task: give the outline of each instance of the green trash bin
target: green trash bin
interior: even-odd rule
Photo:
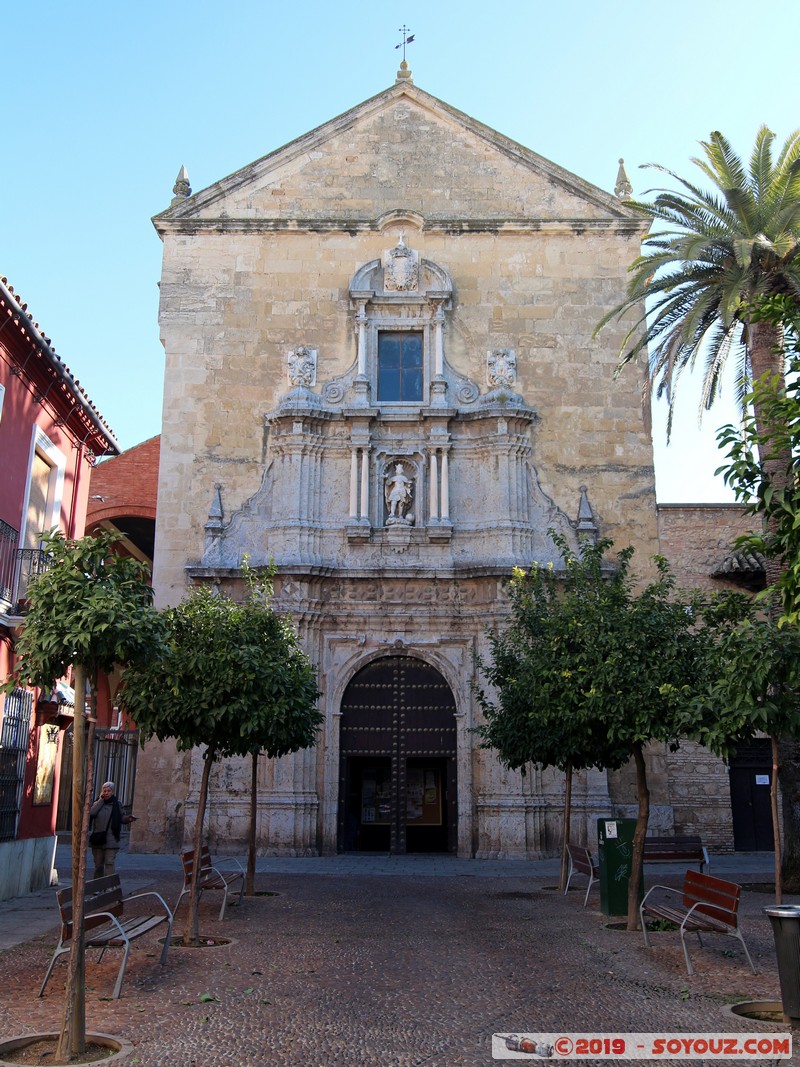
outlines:
[[[608,916],[627,916],[628,887],[632,869],[633,847],[633,839],[636,826],[636,819],[597,819],[598,840],[599,874],[601,911]]]
[[[772,925],[778,966],[784,1021],[796,1024],[800,1019],[800,905],[773,905],[763,909],[770,920]]]

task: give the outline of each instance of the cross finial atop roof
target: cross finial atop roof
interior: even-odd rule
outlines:
[[[414,41],[415,35],[409,33],[409,28],[404,25],[399,30],[402,36],[402,40],[399,44],[395,45],[395,49],[403,48],[403,58],[397,73],[397,81],[408,80],[412,80],[412,75],[406,60],[406,46]]]

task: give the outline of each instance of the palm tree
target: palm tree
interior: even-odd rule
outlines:
[[[628,200],[625,205],[653,220],[654,227],[643,243],[643,250],[631,266],[626,298],[600,322],[595,333],[609,322],[633,311],[635,318],[622,343],[618,371],[644,353],[648,355],[650,380],[658,397],[666,394],[670,403],[666,434],[671,434],[676,387],[683,372],[702,358],[704,364],[700,411],[709,410],[719,393],[721,372],[732,350],[737,354],[737,394],[742,405],[753,383],[770,375],[779,386],[784,383],[783,329],[780,318],[763,312],[765,303],[776,296],[800,304],[800,130],[790,134],[776,158],[772,158],[775,134],[764,125],[758,131],[747,168],[721,133],[712,131],[708,142],[700,142],[705,156],[691,160],[711,183],[710,192],[662,167],[654,167],[674,180],[682,191],[656,189],[654,202]],[[800,824],[796,802],[800,795],[800,751],[785,738],[781,744],[785,832],[784,877],[787,890],[800,890]],[[774,452],[762,459],[762,482],[785,487],[792,457]],[[771,430],[767,406],[756,399],[753,412],[759,436]],[[784,562],[775,556],[767,559],[767,580],[770,585],[780,576]]]
[[[670,403],[667,433],[671,432],[675,389],[684,370],[693,368],[699,356],[705,361],[700,411],[709,409],[718,395],[721,371],[732,348],[738,354],[737,389],[741,401],[753,381],[769,371],[783,376],[781,328],[752,314],[763,298],[783,294],[800,299],[800,130],[791,134],[773,160],[774,133],[763,125],[757,134],[748,170],[721,133],[712,131],[708,142],[701,142],[705,157],[692,159],[713,185],[710,192],[659,165],[650,165],[675,180],[684,191],[656,189],[654,202],[628,200],[625,205],[652,219],[656,225],[643,244],[643,250],[631,266],[627,297],[604,318],[595,330],[633,310],[637,315],[621,345],[619,369],[643,353],[649,353],[650,379],[658,396],[666,394]]]

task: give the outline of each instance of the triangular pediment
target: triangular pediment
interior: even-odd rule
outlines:
[[[630,220],[633,216],[618,199],[409,83],[399,83],[194,195],[175,198],[170,208],[153,219],[159,232],[235,220],[256,229],[260,223],[283,226],[380,226],[380,219],[400,212],[437,224],[565,222],[571,220]]]

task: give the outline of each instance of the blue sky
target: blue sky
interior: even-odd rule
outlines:
[[[588,1],[484,3],[460,2],[385,4],[308,2],[292,5],[236,0],[227,3],[140,0],[136,5],[111,5],[90,0],[30,0],[7,15],[3,65],[6,117],[0,185],[4,209],[0,223],[0,268],[126,448],[160,430],[163,355],[156,324],[161,245],[149,219],[168,206],[178,169],[184,163],[196,192],[393,84],[400,55],[395,49],[403,23],[416,35],[407,53],[417,85],[598,186],[612,190],[619,157],[624,155],[637,195],[657,182],[638,165],[655,161],[690,177],[689,160],[712,129],[720,129],[746,157],[760,123],[769,124],[781,141],[800,124],[796,55],[800,18],[798,0],[672,0],[668,5],[626,0],[603,5]],[[710,413],[697,433],[697,395],[688,387],[679,408],[675,442],[665,449],[662,419],[655,426],[658,495],[661,502],[727,499],[726,490],[710,476],[719,462],[713,431],[734,416],[732,403]]]

